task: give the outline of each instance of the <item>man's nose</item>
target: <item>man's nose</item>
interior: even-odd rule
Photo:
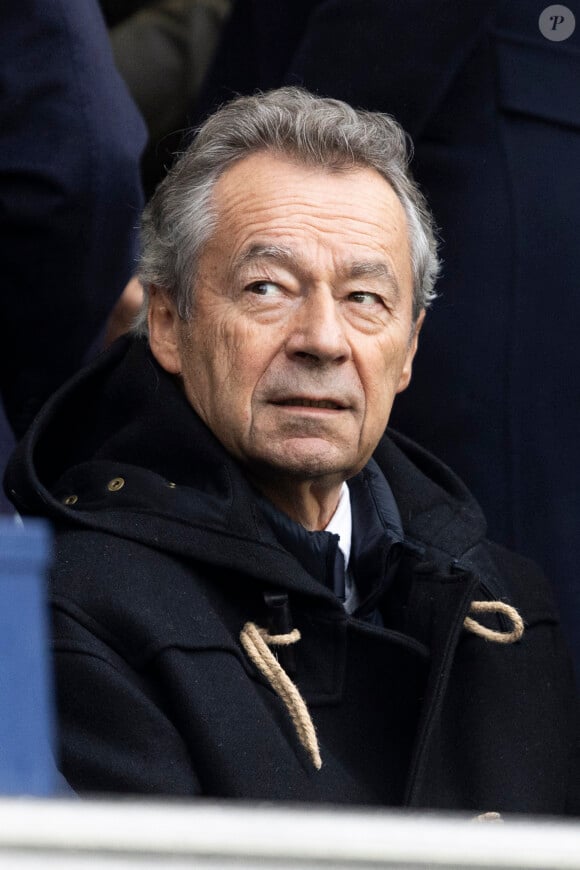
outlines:
[[[286,344],[286,351],[291,356],[324,363],[343,362],[351,358],[351,349],[345,331],[345,324],[339,309],[340,303],[333,296],[329,289],[316,288],[306,294],[302,299],[292,319],[288,338]]]

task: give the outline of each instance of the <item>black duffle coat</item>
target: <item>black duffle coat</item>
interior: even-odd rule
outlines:
[[[375,578],[358,610],[349,615],[331,590],[275,540],[258,510],[256,495],[240,468],[191,409],[174,379],[158,367],[143,342],[123,340],[54,397],[36,421],[7,472],[7,490],[23,512],[50,516],[56,528],[56,557],[50,587],[63,771],[76,790],[416,807],[462,810],[560,814],[579,811],[578,708],[569,662],[547,585],[535,565],[485,540],[484,517],[464,486],[448,469],[416,445],[392,432],[385,435],[373,456],[395,495],[405,533],[394,572],[388,550],[377,541]],[[248,623],[273,633],[298,628],[301,638],[277,658],[302,696],[314,726],[322,765],[317,769],[282,698],[247,653],[239,635]],[[520,641],[504,644],[475,635],[464,626],[473,601],[506,601],[520,612],[526,628]],[[504,615],[490,614],[476,619],[503,635],[512,627]],[[359,480],[372,491],[372,476],[364,469]],[[379,625],[368,619],[371,610],[380,613]],[[284,626],[275,620],[282,607]]]

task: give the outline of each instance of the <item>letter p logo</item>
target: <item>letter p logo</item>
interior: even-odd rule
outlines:
[[[538,24],[541,33],[548,40],[557,42],[566,40],[572,35],[575,29],[575,17],[572,11],[564,5],[556,4],[545,8],[539,17]]]

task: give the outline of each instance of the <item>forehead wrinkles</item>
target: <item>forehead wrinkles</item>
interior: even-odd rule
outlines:
[[[267,210],[286,211],[307,218],[310,214],[331,217],[336,213],[347,219],[362,219],[371,212],[379,218],[386,219],[395,211],[403,221],[405,217],[403,206],[389,184],[377,174],[376,179],[370,178],[365,171],[336,176],[324,173],[285,176],[283,171],[281,181],[262,173],[258,170],[254,173],[248,173],[247,177],[224,174],[218,182],[214,191],[214,203],[223,219],[231,219],[247,208],[259,213]]]
[[[218,218],[217,233],[224,234],[235,247],[242,246],[255,235],[290,237],[305,234],[321,240],[340,238],[344,244],[383,250],[390,244],[406,246],[406,218],[401,205],[399,214],[393,212],[376,196],[375,208],[365,208],[366,197],[358,197],[355,204],[345,196],[320,197],[315,190],[308,201],[304,195],[296,191],[285,191],[270,195],[262,195],[261,191],[234,190],[215,198]]]

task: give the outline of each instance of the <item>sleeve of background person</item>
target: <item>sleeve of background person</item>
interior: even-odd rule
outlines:
[[[136,230],[142,199],[138,160],[145,143],[145,127],[116,69],[97,0],[22,0],[3,5],[0,17],[4,46],[0,60],[0,265],[3,277],[0,307],[3,340],[0,350],[0,387],[9,421],[17,434],[21,434],[44,399],[78,368],[131,274],[136,250]]]
[[[111,30],[111,39],[116,63],[147,123],[152,143],[184,124],[189,105],[195,100],[217,44],[222,25],[230,6],[229,0],[161,0],[126,19]]]

